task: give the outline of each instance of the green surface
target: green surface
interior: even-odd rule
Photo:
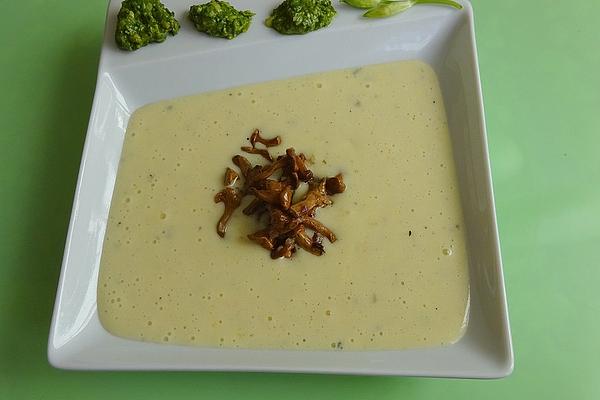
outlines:
[[[0,399],[143,399],[166,398],[255,399],[348,398],[389,399],[565,399],[600,399],[600,320],[600,301],[597,293],[600,280],[600,124],[600,0],[551,3],[546,0],[474,0],[488,129],[516,359],[515,373],[507,379],[492,381],[449,380],[406,378],[220,373],[104,373],[55,371],[46,361],[47,336],[75,184],[92,97],[104,22],[105,0],[95,0],[84,3],[32,0],[25,2],[4,2],[0,38],[0,111],[0,371]]]

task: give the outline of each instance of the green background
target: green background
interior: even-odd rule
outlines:
[[[430,399],[600,398],[600,302],[598,292],[600,269],[600,1],[476,0],[474,4],[494,182],[516,359],[514,374],[506,379],[491,381],[241,373],[207,373],[71,372],[52,369],[46,359],[47,336],[81,153],[93,94],[105,15],[105,0],[79,2],[30,0],[3,2],[0,39],[0,399],[135,399],[203,397],[217,399],[281,399],[310,398]]]

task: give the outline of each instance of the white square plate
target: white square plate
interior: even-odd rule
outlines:
[[[178,35],[161,44],[153,44],[134,52],[119,51],[114,42],[114,32],[120,1],[112,0],[108,9],[106,30],[99,68],[97,84],[73,207],[49,340],[48,356],[51,364],[59,368],[78,369],[230,370],[374,374],[487,378],[502,377],[512,372],[513,358],[494,205],[474,35],[472,8],[466,0],[462,11],[440,6],[418,6],[396,17],[380,20],[368,20],[360,17],[360,11],[337,3],[338,15],[330,27],[304,36],[281,36],[261,23],[279,0],[241,0],[231,2],[236,6],[254,10],[257,14],[249,31],[232,41],[209,38],[196,32],[185,15],[191,0],[166,0],[167,7],[174,11],[182,26]],[[164,99],[246,84],[329,70],[400,60],[420,59],[432,65],[439,77],[446,107],[459,179],[470,253],[471,304],[469,325],[463,338],[456,344],[444,347],[395,351],[304,351],[212,349],[137,342],[113,336],[103,329],[98,318],[96,297],[99,263],[110,204],[125,131],[131,113],[142,105]]]

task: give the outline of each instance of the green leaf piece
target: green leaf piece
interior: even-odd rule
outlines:
[[[397,1],[383,0],[378,5],[366,12],[363,16],[369,18],[386,18],[403,12],[415,5],[420,4],[433,4],[444,5],[459,9],[464,8],[458,3],[451,0],[395,0]]]
[[[383,0],[340,0],[341,2],[346,4],[352,7],[362,9],[370,9],[375,7],[380,4]]]

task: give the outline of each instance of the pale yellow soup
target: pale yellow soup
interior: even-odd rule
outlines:
[[[459,339],[467,322],[469,298],[468,264],[463,218],[449,133],[440,89],[434,71],[423,62],[413,61],[367,66],[263,83],[155,103],[138,109],[129,121],[110,211],[101,261],[98,291],[99,316],[105,329],[118,336],[145,341],[211,347],[266,349],[321,349],[338,350],[396,349],[449,344]],[[272,260],[268,252],[245,237],[259,228],[255,219],[236,211],[224,240],[216,234],[216,225],[224,206],[213,202],[214,195],[222,189],[225,167],[234,167],[231,160],[255,127],[261,129],[265,137],[280,135],[284,143],[270,151],[279,155],[291,146],[312,160],[311,168],[317,177],[343,174],[348,190],[333,197],[333,206],[319,210],[317,217],[339,237],[335,243],[325,242],[326,254],[318,258],[300,249],[292,259]],[[264,162],[260,157],[247,155],[255,164]]]

